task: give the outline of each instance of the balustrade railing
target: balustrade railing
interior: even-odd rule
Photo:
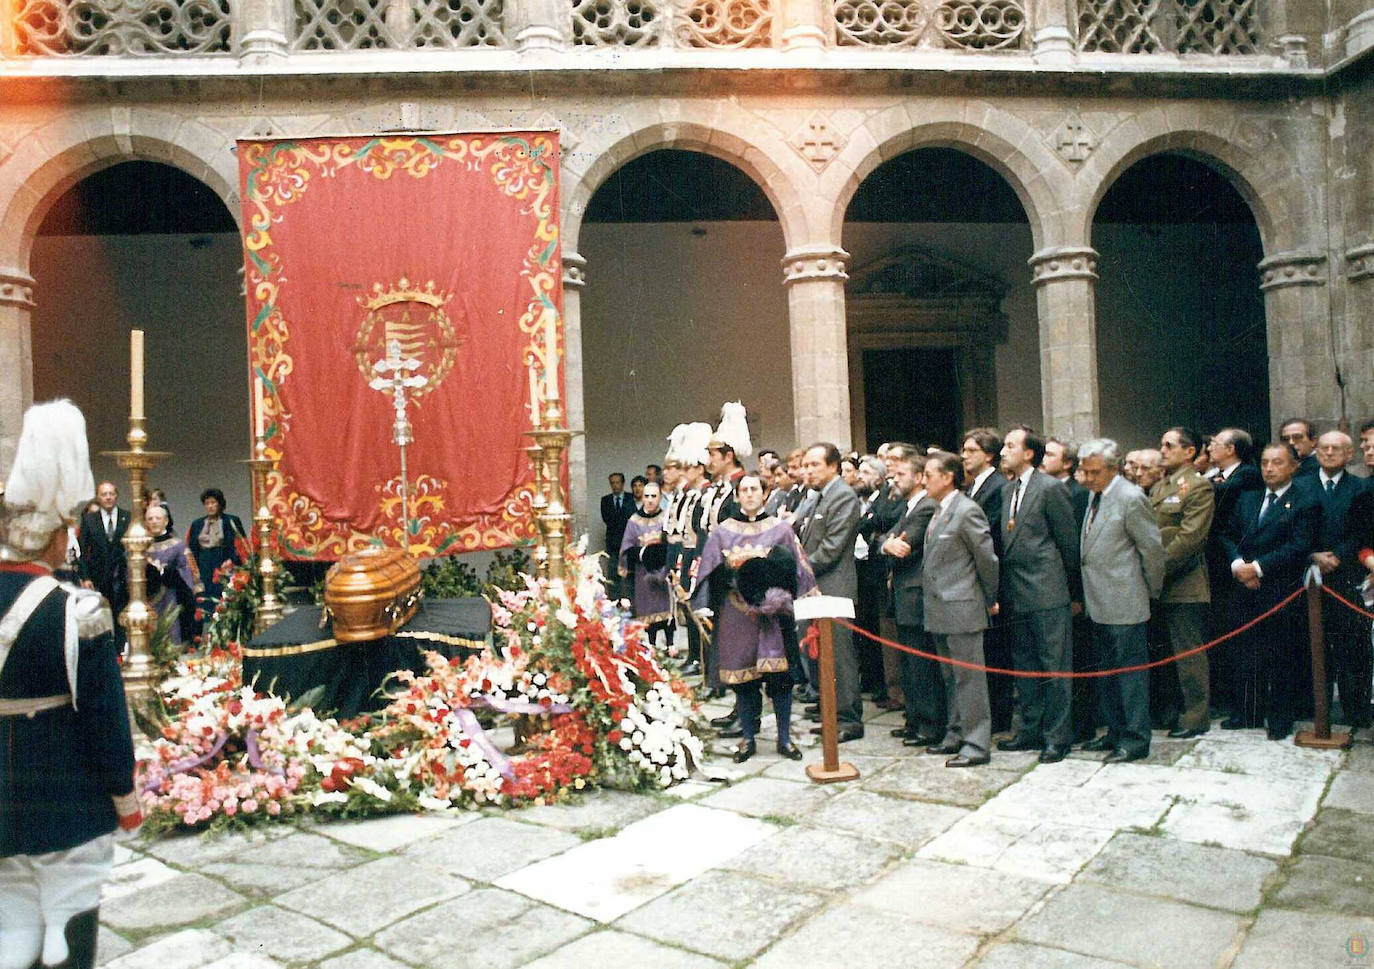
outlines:
[[[730,49],[787,46],[798,28],[791,0],[178,0],[0,0],[9,22],[3,54],[17,56],[236,54],[265,52],[448,49],[525,47],[531,27],[549,47],[640,47]],[[1261,21],[1271,0],[1071,0],[1066,4],[1044,4],[1029,0],[822,0],[803,19],[816,45],[868,48],[928,48],[982,52],[1043,52],[1051,35],[1064,53],[1252,55],[1265,52],[1272,26]],[[1037,12],[1058,22],[1034,23]]]

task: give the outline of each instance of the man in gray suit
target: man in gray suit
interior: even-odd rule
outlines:
[[[841,457],[838,447],[829,443],[818,443],[807,449],[803,462],[807,484],[816,494],[816,500],[801,526],[800,539],[822,594],[853,599],[857,597],[857,573],[853,551],[860,517],[860,502],[856,494],[839,476]],[[850,629],[838,625],[834,631],[834,645],[837,717],[839,722],[838,739],[843,742],[864,737],[857,662]],[[819,726],[811,732],[820,733]]]
[[[963,469],[960,457],[940,450],[928,456],[925,467],[926,494],[939,505],[926,532],[924,542],[923,606],[925,627],[939,655],[978,665],[984,664],[983,637],[990,613],[996,612],[1000,572],[987,518],[974,500],[962,493]],[[953,755],[945,762],[947,767],[971,767],[990,762],[991,721],[986,678],[984,672],[941,663],[949,712],[944,742],[929,748],[927,752]]]
[[[1045,440],[1024,425],[1007,432],[1001,453],[1003,470],[1015,475],[1010,485],[1002,490],[1000,522],[1001,605],[1012,642],[1013,661],[1017,670],[1067,672],[1071,670],[1072,648],[1071,597],[1071,591],[1078,582],[1078,530],[1066,487],[1039,469],[1045,448]],[[1062,761],[1069,751],[1072,735],[1070,680],[1066,679],[1019,678],[1016,683],[1018,702],[1017,735],[997,746],[1002,751],[1040,750],[1041,763]]]
[[[1078,451],[1083,482],[1092,494],[1084,521],[1080,553],[1085,597],[1099,669],[1111,669],[1148,663],[1147,623],[1150,616],[1150,600],[1158,598],[1163,586],[1165,558],[1160,533],[1150,502],[1141,490],[1119,476],[1119,452],[1116,442],[1106,438],[1086,441]],[[1107,725],[1107,734],[1084,745],[1085,750],[1109,751],[1105,763],[1139,760],[1148,755],[1150,746],[1149,677],[1147,670],[1107,677],[1099,690],[1102,718]]]

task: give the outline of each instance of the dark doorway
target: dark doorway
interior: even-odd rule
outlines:
[[[951,448],[959,432],[962,410],[955,348],[900,347],[863,350],[863,364],[866,450],[872,452],[883,442],[898,441]]]

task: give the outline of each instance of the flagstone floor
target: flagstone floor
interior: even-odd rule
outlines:
[[[855,783],[821,786],[807,782],[801,764],[778,759],[767,741],[752,761],[737,767],[721,754],[707,766],[723,780],[694,780],[657,797],[601,791],[569,804],[507,812],[392,817],[357,823],[275,827],[249,836],[160,838],[123,846],[102,906],[100,960],[111,969],[407,969],[608,969],[839,968],[1117,969],[1124,966],[1175,969],[1326,969],[1374,964],[1360,947],[1374,936],[1374,741],[1367,730],[1349,753],[1315,751],[1265,740],[1261,731],[1221,732],[1187,743],[1157,738],[1149,760],[1109,767],[1081,753],[1055,765],[1037,765],[1032,754],[996,754],[990,767],[956,772],[888,736],[899,718],[870,708],[867,737],[840,750],[862,773]]]

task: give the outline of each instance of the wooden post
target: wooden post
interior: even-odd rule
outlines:
[[[1332,734],[1329,716],[1329,695],[1325,662],[1322,581],[1315,565],[1308,572],[1305,583],[1305,596],[1308,614],[1308,627],[1314,697],[1314,726],[1312,730],[1297,731],[1295,742],[1298,746],[1329,749],[1341,749],[1349,747],[1352,741],[1350,733]]]
[[[800,620],[810,620],[818,624],[819,638],[819,657],[820,701],[823,760],[822,764],[809,764],[805,769],[808,777],[815,783],[830,783],[854,780],[860,776],[856,766],[839,760],[838,751],[833,617],[853,618],[853,601],[845,598],[824,596],[809,596],[796,600],[795,616]]]

